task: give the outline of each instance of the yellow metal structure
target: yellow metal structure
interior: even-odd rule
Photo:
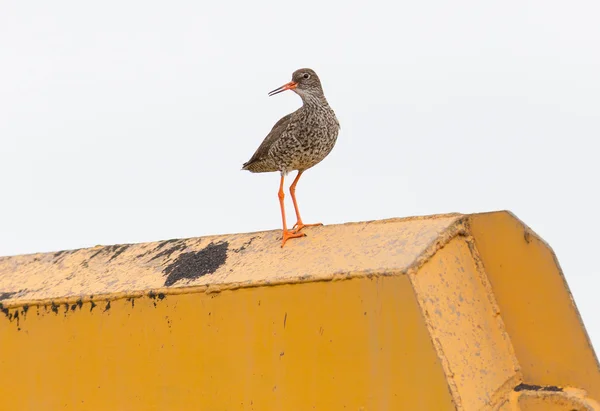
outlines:
[[[307,230],[308,236],[280,248],[277,231],[112,246],[0,258],[0,410],[363,410],[600,410],[600,372],[597,360],[553,252],[537,235],[507,211],[472,215],[453,214],[319,227]]]

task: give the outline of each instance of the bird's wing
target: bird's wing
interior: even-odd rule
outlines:
[[[294,113],[290,113],[282,118],[274,125],[272,129],[263,141],[249,161],[243,164],[244,168],[267,157],[270,148],[282,135],[287,128],[291,120],[291,118]]]

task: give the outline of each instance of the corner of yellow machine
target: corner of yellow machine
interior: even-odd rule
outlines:
[[[549,246],[509,211],[466,215],[450,214],[316,227],[304,238],[279,248],[280,231],[228,235],[0,258],[0,295],[4,295],[0,325],[0,367],[4,370],[0,390],[0,409],[95,410],[115,409],[340,410],[599,410],[600,374],[597,359],[557,260]]]

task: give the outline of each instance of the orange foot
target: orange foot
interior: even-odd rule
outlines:
[[[283,248],[287,240],[293,238],[297,238],[302,237],[307,235],[303,233],[299,233],[292,230],[288,230],[290,231],[283,231],[283,236],[282,243],[281,247]]]
[[[300,232],[304,227],[318,226],[322,226],[323,225],[322,223],[306,224],[305,224],[300,221],[299,221],[292,227],[292,231],[296,233]]]

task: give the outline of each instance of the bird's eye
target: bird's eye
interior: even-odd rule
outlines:
[[[304,79],[308,79],[310,78],[310,74],[307,73],[306,72],[303,76]]]

